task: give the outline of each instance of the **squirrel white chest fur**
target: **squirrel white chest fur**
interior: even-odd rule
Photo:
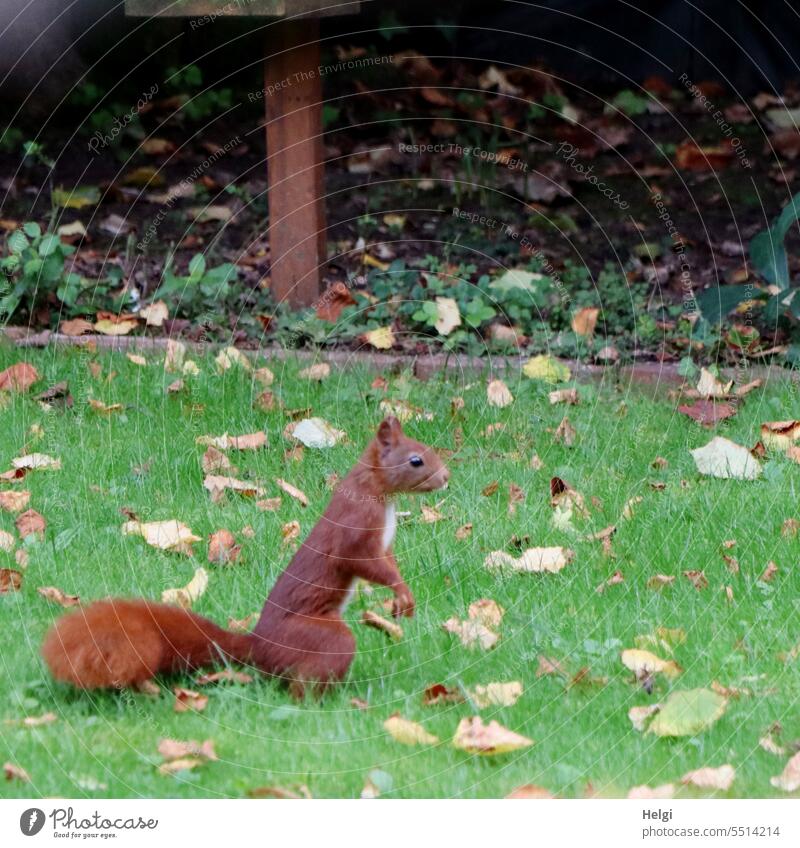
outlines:
[[[397,525],[396,509],[395,502],[387,501],[385,506],[384,525],[382,540],[384,552],[388,550],[393,543],[395,537]]]

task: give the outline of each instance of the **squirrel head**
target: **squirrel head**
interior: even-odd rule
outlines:
[[[377,458],[387,493],[402,492],[426,492],[447,487],[449,471],[433,448],[406,436],[398,419],[392,416],[381,421],[376,436]]]

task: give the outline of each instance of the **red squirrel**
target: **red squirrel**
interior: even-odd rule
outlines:
[[[415,602],[398,569],[392,549],[396,526],[394,494],[400,492],[426,492],[446,487],[450,473],[433,449],[404,435],[399,420],[389,416],[380,425],[377,432],[349,474],[337,486],[328,507],[274,585],[252,633],[235,633],[221,628],[209,620],[181,607],[140,600],[106,599],[61,617],[45,636],[41,652],[55,679],[83,688],[147,688],[155,674],[173,673],[229,661],[239,662],[286,681],[294,697],[303,697],[307,684],[319,692],[345,677],[355,654],[355,638],[341,616],[358,578],[390,588],[394,591],[393,616],[413,616]]]

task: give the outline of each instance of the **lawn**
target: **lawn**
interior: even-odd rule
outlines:
[[[578,406],[550,406],[547,385],[515,374],[506,375],[515,402],[501,409],[487,405],[485,377],[419,382],[407,375],[389,376],[387,392],[371,387],[374,373],[335,370],[321,383],[298,378],[299,362],[266,362],[276,374],[272,389],[287,411],[309,407],[350,437],[333,448],[287,457],[286,411],[253,409],[261,386],[240,366],[220,373],[211,358],[198,358],[199,374],[186,377],[183,392],[165,392],[178,375],[162,370],[163,357],[148,352],[146,365],[82,348],[25,354],[43,376],[28,394],[0,397],[0,471],[24,453],[41,452],[61,459],[62,470],[38,470],[0,488],[25,489],[48,524],[42,542],[29,538],[21,590],[0,596],[0,760],[25,768],[32,782],[0,782],[2,796],[242,797],[255,787],[305,785],[317,797],[358,797],[370,772],[386,797],[498,797],[530,782],[561,796],[625,795],[633,785],[675,782],[692,769],[729,763],[737,770],[730,796],[773,796],[770,777],[781,772],[800,733],[800,661],[784,655],[800,642],[800,539],[781,533],[784,520],[797,517],[799,466],[782,457],[770,457],[760,480],[744,481],[700,477],[689,452],[713,435],[675,410],[676,403],[612,386],[581,385]],[[346,473],[379,421],[381,398],[404,398],[433,416],[407,424],[409,434],[453,452],[449,490],[399,501],[410,514],[399,525],[395,549],[402,573],[417,598],[417,616],[403,622],[404,638],[397,643],[358,622],[365,608],[378,608],[386,590],[358,594],[348,611],[359,649],[349,680],[321,702],[294,703],[272,680],[202,687],[209,701],[203,712],[175,713],[172,685],[195,687],[195,675],[160,682],[161,696],[78,692],[52,682],[38,655],[42,635],[62,609],[36,592],[49,585],[87,601],[114,594],[158,599],[165,588],[185,586],[199,565],[208,568],[210,584],[193,609],[221,623],[254,613],[291,555],[280,528],[296,519],[307,534],[329,498],[328,475]],[[262,511],[253,500],[230,493],[215,505],[204,488],[198,436],[251,433],[263,428],[270,442],[263,450],[230,452],[240,477],[261,482],[270,498],[281,494],[273,480],[282,477],[308,494],[308,509],[284,494],[278,511]],[[713,683],[741,690],[714,725],[692,737],[669,738],[635,730],[627,714],[631,707],[663,702],[671,690],[707,687]],[[797,417],[798,399],[787,382],[750,393],[736,416],[716,428],[741,445],[756,444],[760,422]],[[534,746],[498,757],[469,755],[449,744],[458,722],[476,712],[536,741]],[[483,567],[489,551],[513,549],[515,535],[527,547],[564,544],[576,552],[573,561],[556,574],[498,574]],[[620,662],[620,654],[661,627],[685,630],[685,640],[670,646],[638,643],[683,667],[676,679],[656,674],[650,694]],[[478,709],[469,702],[424,706],[421,693],[434,682],[456,687],[520,680],[525,692],[513,706]],[[506,609],[494,649],[469,650],[441,624],[484,597]],[[156,550],[139,537],[122,535],[123,507],[144,521],[178,518],[200,537],[192,557]],[[159,774],[158,742],[165,738],[213,740],[219,760],[173,775]],[[591,515],[573,520],[574,530],[554,527],[548,480],[557,474],[583,494]],[[387,735],[382,723],[394,713],[418,722],[443,741],[439,746],[405,747]],[[222,567],[207,562],[207,537],[220,528],[230,529],[244,548],[237,564]],[[45,410],[32,396],[66,379],[74,406]],[[578,434],[573,447],[557,442],[552,433],[566,413]],[[616,523],[612,558],[588,535]],[[781,756],[764,750],[758,742],[779,721]],[[541,656],[559,662],[565,674],[538,674]],[[21,719],[53,712],[57,721],[35,727],[22,726]],[[20,351],[0,346],[0,370],[20,360]],[[444,519],[429,524],[421,520],[420,505],[437,506]],[[526,496],[510,516],[508,486],[520,486]],[[655,574],[677,575],[661,592],[647,587]],[[89,398],[124,407],[107,415],[91,408]],[[709,585],[699,589],[682,573],[702,569]],[[769,584],[758,579],[771,559],[780,569]],[[0,512],[0,529],[16,534],[13,514]],[[0,567],[16,568],[13,554],[0,552]],[[456,529],[472,522],[472,536],[457,541]],[[625,580],[595,591],[619,569]],[[454,418],[450,401],[459,395],[466,403]],[[641,497],[628,519],[620,516],[633,497]],[[737,574],[722,554],[737,558]],[[496,479],[497,492],[481,494]],[[543,467],[530,467],[535,451]]]

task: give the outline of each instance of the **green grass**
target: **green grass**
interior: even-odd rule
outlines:
[[[349,433],[350,441],[327,451],[306,450],[301,462],[285,459],[284,412],[255,412],[251,402],[260,388],[239,368],[219,376],[209,359],[180,395],[164,394],[175,375],[165,375],[155,354],[144,369],[124,358],[73,349],[29,354],[43,378],[33,392],[67,379],[74,399],[73,409],[44,411],[31,396],[12,396],[0,406],[0,471],[26,450],[59,456],[63,470],[31,472],[21,484],[48,522],[45,541],[31,544],[21,591],[0,596],[0,759],[26,768],[33,783],[0,782],[3,796],[85,796],[240,797],[256,786],[306,783],[315,796],[357,797],[371,769],[391,774],[395,797],[503,796],[522,783],[535,783],[563,796],[624,794],[634,785],[677,781],[687,770],[730,763],[738,769],[731,796],[779,795],[768,783],[788,759],[762,751],[757,741],[775,721],[782,723],[784,744],[800,737],[798,661],[786,663],[778,656],[800,642],[798,539],[781,536],[783,520],[797,515],[799,467],[774,457],[756,482],[700,478],[688,451],[711,437],[669,403],[606,387],[582,386],[579,407],[550,407],[546,386],[521,378],[508,380],[516,401],[503,411],[486,406],[484,379],[450,382],[392,379],[389,392],[433,412],[435,418],[408,425],[413,436],[455,450],[457,427],[464,432],[448,491],[399,502],[412,516],[400,524],[394,548],[402,571],[418,602],[417,613],[397,645],[357,623],[364,608],[386,594],[361,595],[348,610],[359,645],[349,681],[322,701],[294,705],[275,681],[208,687],[209,706],[200,714],[175,714],[170,687],[193,679],[163,680],[159,699],[125,693],[82,693],[51,682],[37,651],[44,632],[62,610],[37,594],[37,587],[54,585],[87,601],[111,595],[159,597],[165,587],[185,585],[198,565],[207,565],[211,582],[194,609],[221,623],[256,611],[291,553],[281,543],[281,525],[297,518],[305,535],[327,503],[326,474],[345,474],[381,417],[371,374],[336,371],[320,385],[296,378],[299,364],[274,362],[275,390],[288,409],[306,407]],[[514,707],[483,709],[479,713],[537,741],[531,749],[496,757],[468,756],[448,744],[460,719],[475,713],[469,704],[423,707],[421,691],[434,682],[463,685],[520,680],[525,692]],[[200,434],[249,433],[262,427],[270,437],[267,450],[232,455],[242,477],[263,481],[270,497],[278,494],[273,478],[282,476],[309,494],[308,510],[286,496],[278,513],[260,512],[252,501],[231,496],[214,506],[202,486]],[[632,730],[628,708],[663,700],[670,690],[709,686],[714,680],[754,692],[730,703],[722,719],[695,738],[665,739]],[[225,526],[245,544],[241,562],[229,568],[206,564],[206,541],[196,544],[194,559],[157,551],[135,537],[122,537],[123,506],[147,520],[179,518],[203,538]],[[619,652],[659,626],[685,629],[686,639],[673,654],[685,671],[674,681],[659,678],[650,696],[620,663]],[[488,551],[506,548],[513,534],[530,537],[530,545],[569,545],[577,554],[560,575],[495,575],[482,566]],[[490,652],[469,652],[440,625],[479,598],[493,598],[507,609],[498,646]],[[788,385],[751,394],[738,415],[721,429],[741,445],[756,443],[759,422],[798,416],[798,399]],[[162,737],[214,740],[220,760],[170,778],[159,774],[156,746]],[[556,473],[597,503],[577,535],[558,530],[551,524],[548,481]],[[436,747],[404,747],[387,736],[381,723],[394,712],[420,722],[443,741]],[[558,659],[573,673],[584,667],[607,684],[568,687],[557,676],[536,676],[539,655]],[[604,558],[600,544],[582,537],[618,521],[614,560]],[[551,432],[566,411],[580,436],[573,448],[554,443]],[[741,572],[731,575],[720,552],[725,539],[734,539]],[[103,416],[88,408],[88,397],[125,404],[124,412]],[[420,502],[435,503],[448,518],[432,525],[419,521]],[[511,481],[525,489],[526,501],[509,517],[506,492]],[[678,574],[674,585],[659,594],[646,587],[655,573]],[[12,722],[53,711],[57,722],[29,729]],[[710,586],[700,592],[680,573],[703,568]],[[599,595],[594,589],[618,568],[626,580]],[[771,558],[781,570],[768,586],[757,579]],[[627,499],[643,496],[630,521],[618,520]],[[0,347],[0,369],[20,359],[19,351]],[[475,525],[471,539],[456,542],[454,530],[467,521]],[[460,394],[467,403],[458,419],[451,418],[450,399]],[[487,438],[480,433],[495,420],[507,428]],[[14,532],[13,515],[0,512],[0,528]],[[528,467],[534,449],[545,463],[541,471]],[[500,492],[485,498],[480,491],[495,479]],[[670,462],[662,471],[650,467],[657,454]],[[0,551],[0,567],[15,567],[13,557]],[[354,696],[370,702],[368,711],[350,706]],[[103,365],[100,379],[90,374],[89,361]],[[736,600],[728,604],[723,587],[730,585]],[[252,539],[240,535],[247,524],[256,532]]]

